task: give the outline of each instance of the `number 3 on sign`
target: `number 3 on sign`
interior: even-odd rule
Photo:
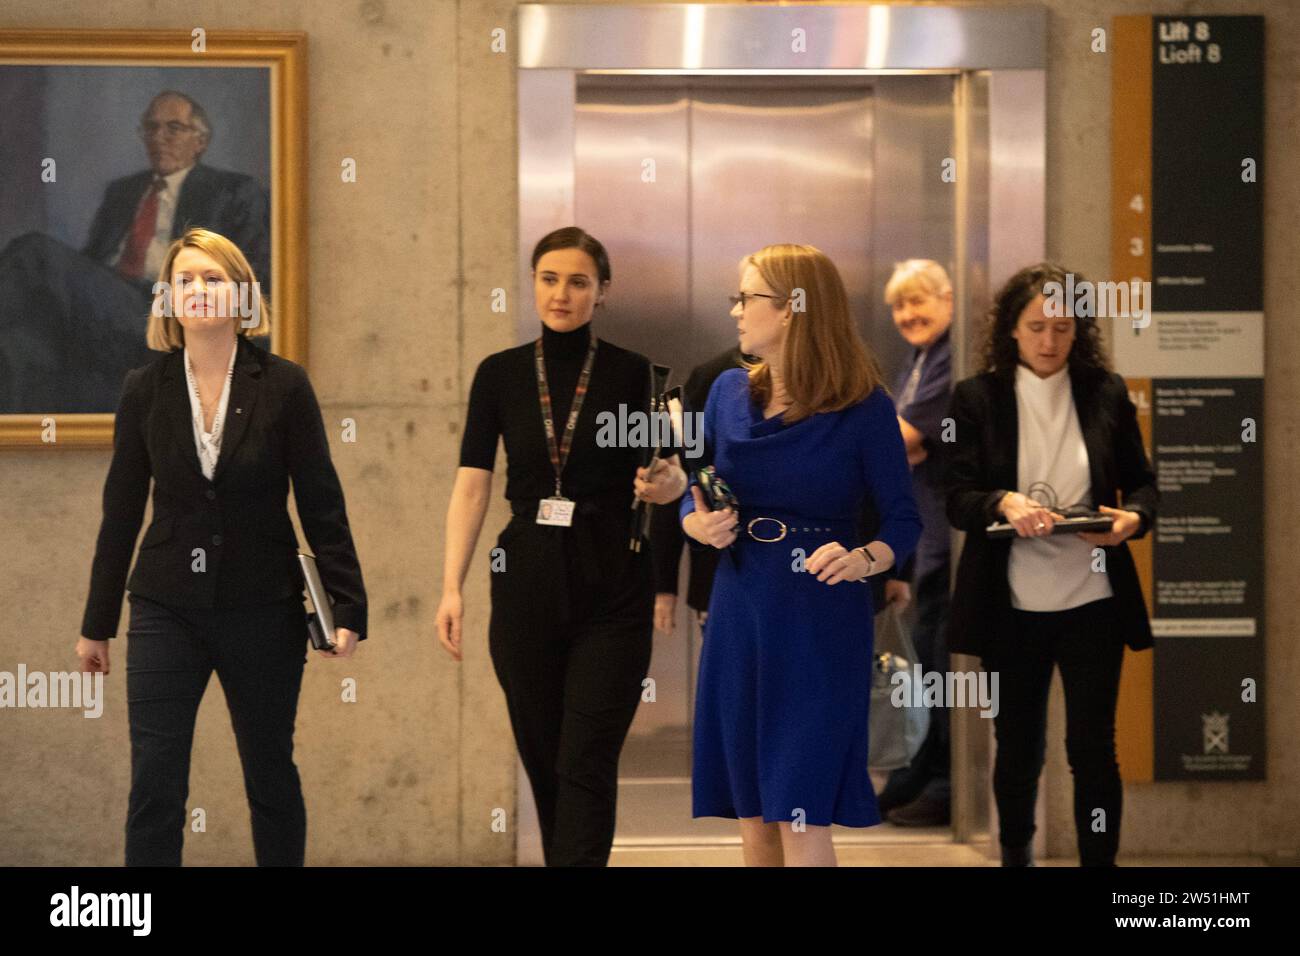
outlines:
[[[1132,237],[1130,240],[1130,251],[1131,255],[1137,257],[1143,255],[1143,240],[1139,237]]]
[[[1144,212],[1144,203],[1142,194],[1134,194],[1129,204],[1129,208],[1135,212],[1140,214]]]

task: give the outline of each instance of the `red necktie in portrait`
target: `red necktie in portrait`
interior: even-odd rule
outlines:
[[[159,194],[165,186],[163,178],[155,175],[149,190],[139,208],[131,228],[126,246],[117,266],[117,270],[125,279],[136,280],[141,277],[145,257],[150,243],[156,231],[159,202]]]

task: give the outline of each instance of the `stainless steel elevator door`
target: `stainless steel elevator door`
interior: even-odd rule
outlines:
[[[863,322],[867,313],[871,261],[872,116],[870,91],[866,88],[746,88],[698,89],[691,103],[691,263],[690,311],[697,341],[712,353],[735,344],[735,323],[726,297],[738,289],[740,258],[770,243],[797,243],[817,246],[835,262],[845,283],[852,312]]]
[[[735,344],[735,326],[726,297],[737,290],[740,257],[773,242],[809,243],[823,249],[841,269],[855,314],[865,327],[871,272],[872,95],[861,79],[852,84],[798,83],[796,78],[709,81],[705,78],[578,77],[574,180],[576,221],[607,245],[615,279],[598,327],[612,340],[673,367],[676,381],[682,382],[692,367]]]

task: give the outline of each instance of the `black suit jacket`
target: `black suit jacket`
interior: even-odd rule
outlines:
[[[253,177],[196,163],[181,185],[171,237],[178,238],[189,226],[206,228],[224,235],[238,246],[250,263],[265,295],[269,297],[271,289],[269,204],[266,190]],[[111,182],[96,213],[83,253],[106,264],[132,225],[138,205],[152,179],[153,171],[146,170]],[[146,276],[149,286],[153,285],[154,277]]]
[[[103,511],[82,627],[83,637],[102,641],[116,636],[124,586],[132,592],[174,607],[213,609],[263,604],[302,594],[304,582],[297,560],[297,540],[286,504],[291,479],[301,522],[327,591],[334,601],[335,624],[366,636],[366,595],[346,514],[342,490],[332,463],[319,405],[303,367],[264,351],[240,335],[219,458],[211,481],[203,475],[196,451],[183,351],[172,351],[127,374],[115,422],[114,451],[103,493]],[[127,572],[153,478],[153,515],[128,582]],[[196,548],[205,552],[206,570],[194,570]]]
[[[954,392],[949,412],[955,423],[955,443],[950,447],[944,471],[947,515],[952,525],[966,533],[951,608],[949,644],[951,651],[984,656],[996,650],[1012,605],[1007,570],[1012,539],[989,539],[983,531],[996,518],[995,506],[1006,491],[1016,489],[1018,462],[1018,412],[1012,372],[986,372],[959,383]],[[1074,403],[1088,454],[1093,504],[1117,507],[1117,489],[1124,494],[1123,508],[1139,514],[1142,523],[1132,539],[1143,537],[1155,519],[1158,493],[1126,384],[1119,375],[1111,373],[1078,374],[1070,372]],[[1125,643],[1136,650],[1153,646],[1148,614],[1131,554],[1125,542],[1105,549],[1107,571],[1115,599],[1118,621]]]

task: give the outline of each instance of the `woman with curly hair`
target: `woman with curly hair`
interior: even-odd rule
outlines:
[[[980,656],[986,670],[1000,675],[994,791],[999,813],[1003,865],[1030,865],[1038,777],[1044,760],[1046,709],[1053,667],[1060,668],[1066,698],[1067,752],[1075,787],[1074,811],[1081,865],[1113,865],[1118,848],[1123,789],[1115,754],[1115,714],[1124,645],[1137,650],[1152,647],[1152,634],[1128,540],[1142,537],[1154,522],[1158,493],[1126,385],[1109,367],[1094,316],[1053,307],[1067,283],[1067,271],[1049,262],[1021,269],[998,293],[986,329],[983,372],[958,384],[950,406],[956,434],[944,471],[949,522],[967,534],[957,573],[950,620],[950,650]],[[1108,532],[1053,533],[1054,524],[1072,504],[1098,510],[1113,521]],[[988,524],[1000,521],[1014,525],[1015,537],[995,539],[984,534]]]

